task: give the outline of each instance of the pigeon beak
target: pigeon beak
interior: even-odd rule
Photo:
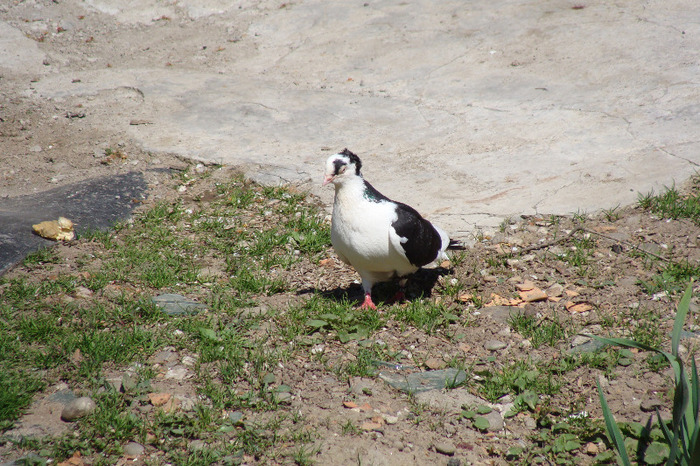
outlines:
[[[335,177],[334,175],[326,175],[322,184],[322,186],[324,186],[331,182],[332,182]]]

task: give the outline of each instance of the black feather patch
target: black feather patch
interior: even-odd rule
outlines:
[[[420,267],[430,263],[435,260],[442,245],[442,240],[439,234],[430,222],[422,217],[416,210],[409,206],[401,203],[397,203],[397,212],[398,218],[392,224],[392,226],[400,237],[407,238],[407,241],[402,246],[409,261],[412,265]]]
[[[360,171],[362,164],[361,160],[360,159],[357,155],[345,148],[345,149],[338,154],[348,157],[350,161],[350,163],[354,163],[356,167],[356,175],[360,175]]]
[[[364,180],[365,190],[363,194],[365,198],[373,202],[379,202],[386,201],[393,202],[388,198],[375,189],[370,183]]]

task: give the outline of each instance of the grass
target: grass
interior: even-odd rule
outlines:
[[[470,391],[489,403],[512,404],[504,416],[513,423],[530,416],[536,424],[523,450],[508,438],[490,448],[489,455],[517,464],[577,464],[586,443],[606,441],[603,422],[582,414],[588,407],[585,393],[569,396],[572,385],[601,374],[613,380],[621,369],[641,372],[668,367],[650,359],[640,366],[633,354],[613,349],[577,354],[567,352],[570,340],[585,322],[562,318],[563,305],[536,303],[539,314],[519,314],[502,323],[483,319],[490,312],[487,298],[499,287],[509,287],[513,280],[542,273],[526,266],[518,271],[497,253],[473,257],[470,251],[454,255],[452,268],[429,276],[437,280],[422,297],[410,287],[411,300],[398,304],[383,303],[380,311],[358,309],[351,288],[339,291],[319,280],[332,276],[333,267],[320,265],[331,247],[326,215],[306,195],[287,188],[261,188],[237,176],[216,183],[206,176],[183,171],[172,181],[193,191],[204,181],[212,188],[193,195],[193,200],[161,200],[110,231],[84,231],[76,243],[84,254],[68,264],[61,248],[42,249],[24,260],[25,273],[0,278],[0,402],[0,431],[10,430],[36,397],[61,381],[97,402],[98,410],[74,424],[70,434],[15,442],[16,449],[40,452],[42,459],[61,462],[78,451],[96,464],[117,463],[127,440],[145,444],[153,464],[314,464],[329,434],[365,442],[370,435],[355,418],[345,415],[341,403],[347,397],[366,400],[375,409],[383,408],[382,389],[352,393],[347,389],[357,378],[378,380],[379,371],[421,368],[430,357],[466,372],[468,380],[446,387]],[[546,279],[591,289],[603,296],[616,282],[597,269],[602,239],[581,232],[570,239],[558,260],[570,265],[575,276],[555,276],[555,268],[546,268]],[[604,331],[621,332],[647,347],[660,347],[668,341],[663,308],[601,308],[596,311]],[[439,412],[409,400],[411,413],[385,431],[406,427],[441,436],[448,421],[457,429],[485,430],[486,406],[469,407],[461,417]],[[151,362],[163,350],[189,356],[188,378],[180,383],[192,394],[188,408],[172,409],[152,405],[148,395],[160,390],[168,365]],[[699,273],[697,264],[693,260],[644,263],[655,270],[639,287],[650,293],[679,294]],[[163,293],[180,293],[206,305],[206,312],[169,317],[154,305],[150,298]],[[531,345],[489,353],[478,347],[484,342],[470,339],[476,325],[502,339],[512,331]],[[324,423],[305,413],[315,400],[298,391],[301,385],[310,392],[328,390],[331,406],[323,411],[338,416]],[[692,196],[678,194],[659,200],[650,194],[639,207],[671,209],[673,203],[692,203]],[[620,222],[625,211],[616,207],[602,213],[606,222]],[[498,280],[487,283],[478,280],[487,266]],[[577,213],[571,221],[576,226],[591,220],[588,214]],[[554,216],[550,221],[559,231],[568,220]],[[611,461],[612,449],[605,449],[596,461]],[[391,295],[392,286],[378,287],[378,296]],[[508,221],[501,227],[517,233]],[[679,215],[694,215],[690,206]],[[654,431],[656,442],[664,435]]]
[[[683,218],[688,219],[696,224],[700,225],[700,200],[694,191],[688,194],[681,193],[674,184],[670,187],[666,187],[663,193],[656,195],[653,190],[645,194],[639,194],[638,199],[638,205],[642,208],[657,214],[665,218],[676,219]],[[700,177],[696,177],[691,181],[696,188],[700,182]]]

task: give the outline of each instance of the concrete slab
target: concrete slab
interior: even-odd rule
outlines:
[[[121,175],[94,179],[54,189],[37,194],[0,200],[0,275],[20,261],[29,253],[42,247],[47,247],[56,244],[33,233],[32,225],[47,220],[56,220],[60,215],[72,220],[78,235],[87,231],[99,229],[104,230],[111,228],[118,221],[127,219],[135,207],[134,200],[141,200],[145,197],[147,185],[141,173],[131,172]]]
[[[337,1],[309,0],[286,3],[253,0],[238,2],[180,0],[166,4],[154,0],[120,3],[105,0],[65,1],[61,4],[101,26],[107,40],[93,40],[86,51],[70,53],[45,41],[37,45],[57,63],[37,82],[25,84],[23,95],[34,98],[83,103],[98,127],[123,133],[150,151],[173,152],[204,161],[247,166],[253,175],[304,183],[330,204],[331,190],[320,190],[323,162],[329,154],[347,147],[363,157],[365,177],[386,195],[411,204],[458,237],[465,237],[478,228],[493,228],[509,215],[587,212],[635,202],[637,195],[693,176],[700,162],[700,3],[693,0],[649,1],[619,3],[558,0],[518,1]],[[149,121],[148,125],[129,125],[135,119]],[[22,61],[10,65],[22,72]]]

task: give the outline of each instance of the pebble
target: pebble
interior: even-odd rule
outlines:
[[[564,292],[564,287],[560,284],[556,283],[547,288],[546,290],[546,294],[551,297],[558,297],[562,296]]]
[[[586,453],[589,455],[594,456],[598,455],[599,451],[599,447],[594,443],[593,442],[589,442],[586,446]]]
[[[196,357],[187,355],[188,356],[184,356],[181,361],[184,366],[193,366],[195,365],[197,360]]]
[[[425,366],[429,369],[434,370],[443,369],[447,366],[446,362],[437,358],[428,358],[424,363]]]
[[[486,350],[493,351],[501,350],[507,346],[507,344],[501,341],[497,340],[487,340],[489,341],[485,342],[484,347]]]
[[[204,449],[206,446],[205,442],[201,440],[195,440],[189,443],[189,448],[191,451],[195,451]]]
[[[151,361],[155,364],[163,364],[176,361],[178,359],[178,355],[174,348],[165,348],[157,353],[153,356]]]
[[[399,418],[398,416],[388,415],[383,415],[384,421],[389,425],[393,425],[399,422]]]
[[[591,338],[583,335],[578,335],[573,338],[571,342],[571,346],[572,348],[580,346],[591,341]]]
[[[133,458],[137,457],[143,454],[145,447],[139,443],[135,442],[128,442],[123,448],[124,455]]]
[[[79,286],[75,288],[75,296],[78,298],[82,298],[86,299],[91,297],[93,295],[93,291],[86,287],[82,286]]]
[[[447,466],[460,466],[461,464],[461,460],[456,458],[450,458],[448,461]]]
[[[504,421],[502,416],[499,412],[495,411],[492,411],[484,416],[488,420],[489,424],[488,431],[494,432],[502,430],[504,427]]]
[[[188,370],[186,367],[178,365],[168,369],[164,377],[165,379],[184,380],[188,375]]]
[[[371,379],[359,377],[352,377],[349,381],[350,392],[356,395],[362,395],[371,394],[373,389],[375,389],[375,380]]]
[[[61,419],[68,422],[76,420],[89,414],[97,407],[95,403],[90,397],[81,397],[71,401],[63,408],[61,415]]]
[[[537,422],[533,417],[529,416],[525,416],[523,419],[523,423],[526,428],[531,429],[536,429],[537,427]]]
[[[453,456],[456,451],[456,447],[452,442],[448,441],[442,441],[434,444],[434,447],[437,452],[449,456]]]

